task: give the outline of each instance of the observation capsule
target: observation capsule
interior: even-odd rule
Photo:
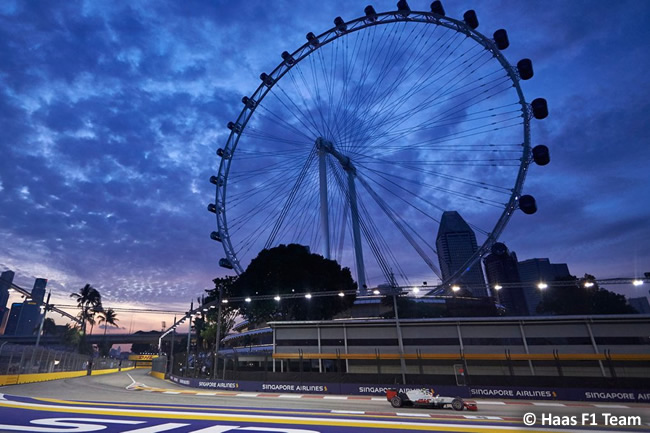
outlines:
[[[399,13],[404,17],[408,16],[411,10],[406,0],[399,0],[397,4],[397,8]]]
[[[255,107],[256,105],[256,101],[246,96],[245,95],[242,99],[242,103],[248,108],[251,109]]]
[[[262,73],[261,75],[260,73],[260,78],[267,87],[269,87],[273,85],[274,83],[274,79],[267,74],[266,73]]]
[[[445,16],[445,11],[443,6],[440,0],[437,0],[432,2],[430,6],[431,10],[431,12],[438,15]]]
[[[519,75],[522,80],[527,80],[533,77],[534,73],[531,59],[526,58],[521,60],[517,63],[517,67]]]
[[[343,18],[339,16],[334,19],[334,23],[338,31],[343,32],[345,32],[347,29],[347,25],[343,19],[341,19]]]
[[[537,207],[535,199],[530,195],[524,195],[519,198],[519,208],[526,214],[530,215],[536,213]]]
[[[217,185],[218,181],[218,180],[217,176],[214,176],[214,175],[210,177],[210,183],[215,184],[213,185]]]
[[[307,32],[306,38],[311,45],[315,47],[316,47],[319,45],[319,41],[317,37],[315,36],[313,32],[309,32],[308,34]]]
[[[222,242],[222,239],[218,232],[214,231],[212,231],[210,235],[210,238],[213,240],[220,242]]]
[[[226,258],[221,258],[219,261],[219,266],[220,266],[227,269],[233,269],[233,267],[230,261]]]
[[[544,145],[536,145],[532,150],[533,159],[535,163],[541,166],[547,165],[550,161],[550,153],[548,147]]]
[[[216,214],[217,213],[217,209],[215,204],[211,203],[210,203],[207,208],[208,210],[209,211]]]
[[[364,10],[364,11],[366,15],[366,20],[370,22],[373,22],[377,20],[377,14],[373,6],[369,5]]]
[[[289,52],[285,51],[281,54],[282,59],[284,60],[287,65],[292,65],[295,63],[295,59],[293,57]]]
[[[543,98],[538,98],[533,100],[531,104],[533,112],[533,116],[537,119],[545,119],[548,115],[548,109],[546,100]]]
[[[499,50],[504,50],[509,47],[509,39],[507,33],[505,29],[500,29],[496,31],[495,31],[493,35],[496,45]]]
[[[477,16],[474,10],[469,10],[464,13],[463,17],[465,22],[470,28],[475,29],[479,26],[479,24]]]
[[[491,252],[492,254],[501,256],[507,253],[507,249],[506,245],[500,242],[497,242],[491,246]]]
[[[235,132],[237,133],[241,132],[241,126],[238,124],[232,122],[228,122],[227,126],[230,130]]]

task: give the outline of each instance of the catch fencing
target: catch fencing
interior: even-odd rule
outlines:
[[[219,363],[215,369],[213,353],[175,353],[170,364],[162,365],[166,360],[161,358],[156,370],[179,377],[191,379],[271,381],[277,382],[357,384],[397,384],[412,385],[432,383],[453,386],[493,386],[497,385],[522,386],[592,387],[643,389],[650,389],[650,355],[580,354],[538,354],[534,355],[518,354],[424,354],[403,355],[406,374],[402,375],[400,356],[395,354],[382,354],[378,350],[376,354],[274,354],[250,356],[239,356],[235,353],[229,356],[219,357]]]
[[[133,362],[109,358],[92,358],[88,356],[66,351],[50,349],[39,347],[0,343],[0,385],[7,385],[83,376],[93,374],[100,374],[132,368]]]

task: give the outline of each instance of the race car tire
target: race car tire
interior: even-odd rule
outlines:
[[[398,396],[393,396],[390,401],[392,406],[396,408],[399,408],[403,406],[403,399]]]
[[[462,411],[464,407],[464,402],[459,398],[454,398],[451,403],[452,408],[457,411]]]

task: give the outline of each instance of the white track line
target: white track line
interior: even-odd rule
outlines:
[[[365,414],[365,411],[360,411],[342,410],[332,410],[331,413],[344,414]]]
[[[429,418],[431,417],[427,412],[426,414],[422,413],[396,413],[397,416],[410,417],[425,417]]]

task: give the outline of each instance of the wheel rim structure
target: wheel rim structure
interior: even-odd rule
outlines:
[[[379,13],[344,22],[317,36],[310,33],[305,44],[292,53],[283,53],[283,60],[270,74],[261,74],[261,85],[242,101],[244,106],[237,119],[229,124],[230,134],[224,147],[219,149],[219,171],[211,180],[216,186],[216,201],[211,210],[216,213],[217,229],[212,238],[222,242],[226,257],[220,263],[240,274],[261,249],[289,243],[308,244],[313,252],[323,252],[328,236],[332,258],[352,269],[366,268],[362,278],[369,284],[412,285],[411,281],[441,276],[437,268],[435,237],[443,210],[459,210],[477,234],[480,247],[462,268],[442,282],[448,285],[490,250],[517,206],[531,157],[530,140],[531,108],[523,96],[518,68],[511,66],[494,42],[464,22],[433,13],[407,10]],[[353,167],[359,206],[359,228],[364,256],[360,266],[354,254],[349,181],[346,187],[345,157]],[[333,150],[323,152],[319,142],[330,143]],[[328,232],[323,230],[323,219],[328,220]]]

